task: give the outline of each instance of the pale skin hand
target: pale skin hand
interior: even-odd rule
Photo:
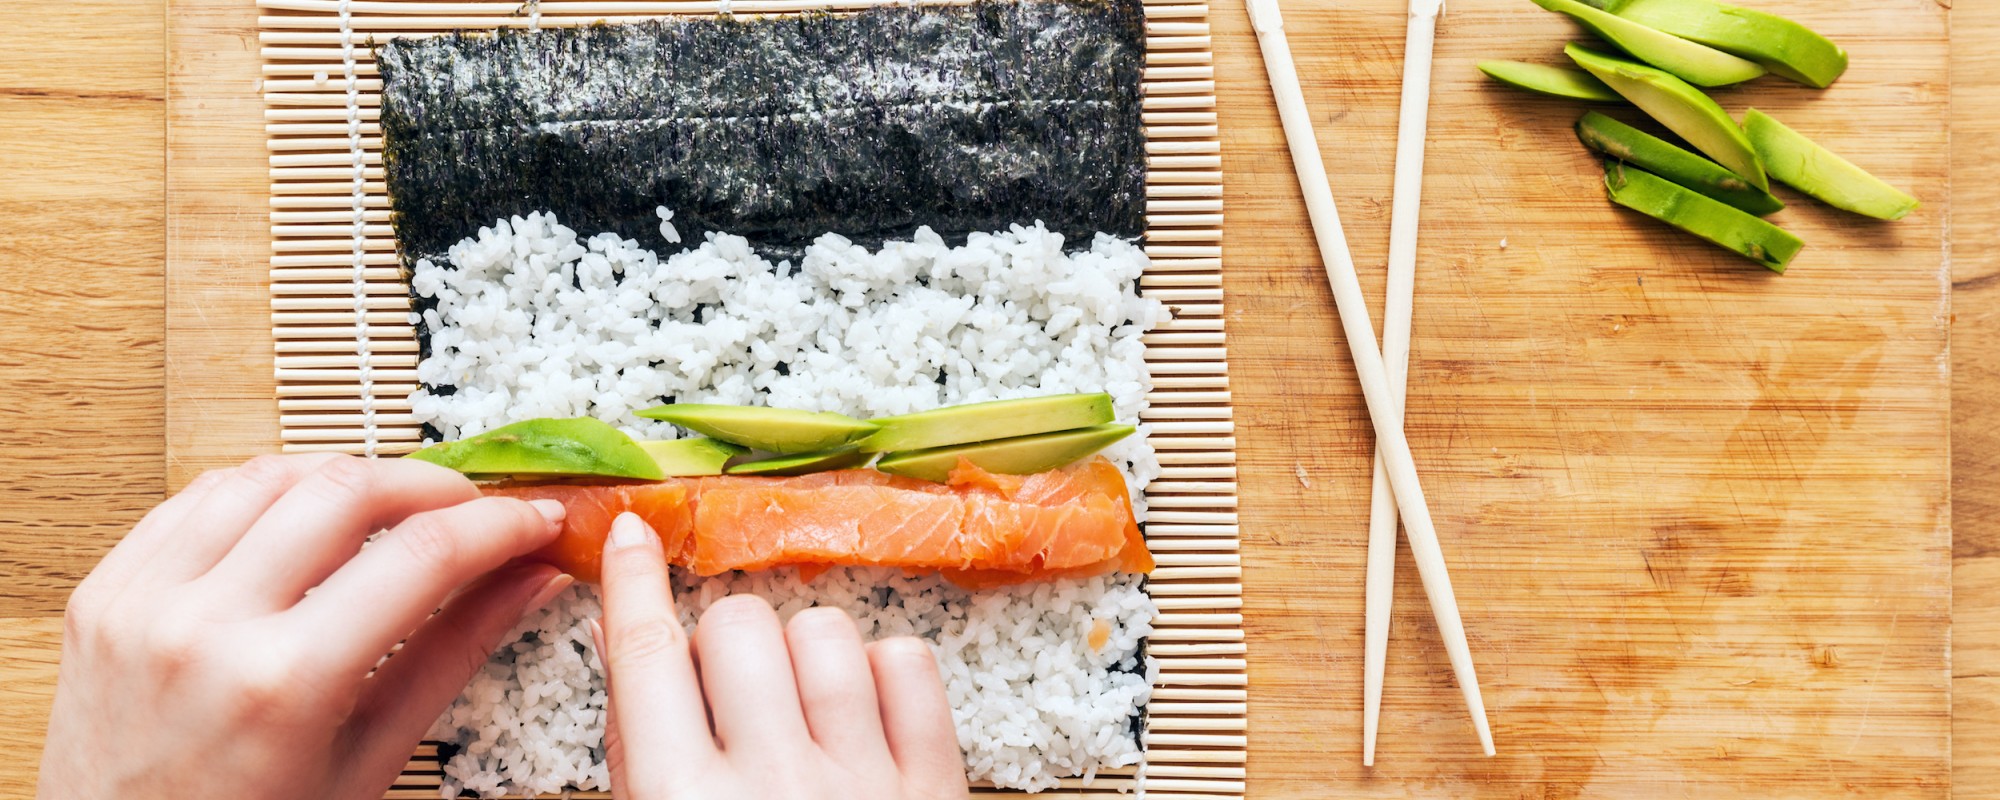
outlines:
[[[553,539],[563,517],[561,504],[481,497],[472,484],[454,472],[418,461],[317,455],[261,458],[235,469],[207,473],[146,516],[74,592],[68,609],[59,678],[40,774],[39,797],[52,800],[218,797],[247,798],[381,798],[422,736],[520,617],[569,583],[551,567],[508,563]],[[380,658],[407,637],[403,650],[376,671]],[[363,551],[365,537],[386,527],[387,533]]]
[[[603,623],[594,632],[610,679],[609,755],[614,794],[625,800],[849,800],[949,800],[969,797],[963,763],[940,675],[928,647],[910,637],[863,644],[854,621],[839,609],[807,609],[782,626],[768,603],[754,596],[731,596],[709,606],[691,641],[677,619],[659,539],[637,517],[624,513],[614,523],[603,557]]]

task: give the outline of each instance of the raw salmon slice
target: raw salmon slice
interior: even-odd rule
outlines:
[[[678,481],[637,484],[542,484],[495,487],[484,490],[486,494],[513,497],[524,500],[553,499],[563,503],[567,512],[562,530],[555,541],[527,557],[532,560],[550,564],[582,581],[593,583],[600,581],[601,553],[613,518],[629,510],[647,522],[660,536],[665,553],[681,552],[694,526],[688,484]]]
[[[725,476],[670,480],[656,483],[512,485],[488,488],[488,494],[561,500],[570,513],[558,540],[531,557],[556,565],[581,580],[597,582],[604,539],[613,518],[626,510],[638,514],[659,532],[670,561],[703,575],[795,565],[813,574],[828,566],[868,565],[941,572],[972,588],[1122,570],[1149,573],[1154,566],[1131,510],[1130,496],[1122,474],[1112,463],[1100,459],[1031,476],[995,475],[963,461],[944,485],[860,468],[785,478]]]
[[[1108,460],[1098,458],[1075,465],[1028,476],[993,475],[964,460],[950,478],[952,485],[987,487],[1016,502],[1053,507],[1069,506],[1093,495],[1109,498],[1114,508],[1123,510],[1123,541],[1118,547],[1103,541],[1087,542],[1065,539],[1074,551],[1043,562],[1028,579],[1039,580],[1054,577],[1085,577],[1117,570],[1148,574],[1156,567],[1135,517],[1130,513],[1131,498],[1122,472]],[[1005,575],[995,574],[978,577],[968,575],[961,585],[974,582],[986,585],[1019,581],[1000,580]],[[1092,557],[1108,550],[1111,555],[1094,564]],[[1085,545],[1096,546],[1096,550],[1085,549]]]
[[[790,564],[893,566],[929,570],[958,566],[964,561],[959,541],[965,517],[965,504],[956,496],[878,486],[838,485],[807,488],[772,486],[708,489],[699,498],[696,514],[697,542],[690,567],[699,575],[712,575],[732,570],[755,570]]]

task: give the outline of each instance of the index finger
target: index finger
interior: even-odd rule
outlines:
[[[285,614],[302,619],[301,629],[320,640],[335,675],[362,674],[434,612],[451,592],[488,572],[553,540],[563,520],[563,507],[557,502],[484,497],[443,509],[417,513],[398,524],[334,572],[321,585]]]
[[[675,754],[677,762],[683,756],[712,756],[718,752],[710,730],[688,636],[680,621],[671,593],[664,551],[656,533],[629,511],[616,517],[604,548],[602,577],[603,627],[606,651],[601,653],[608,673],[609,705],[619,721],[619,739],[627,754]],[[657,786],[674,767],[657,758],[625,758],[626,786]]]
[[[301,480],[269,508],[206,577],[247,605],[276,610],[289,607],[355,555],[368,535],[417,513],[457,505],[481,496],[473,484],[459,473],[434,464],[408,459],[364,459],[341,455]]]
[[[190,581],[205,574],[228,553],[261,515],[297,482],[338,456],[321,452],[317,454],[259,456],[242,465],[220,473],[176,525],[150,528],[140,537],[148,552],[146,573],[151,579],[178,582]]]

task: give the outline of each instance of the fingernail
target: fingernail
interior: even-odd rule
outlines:
[[[558,530],[566,517],[566,508],[560,501],[549,499],[537,499],[529,501],[530,505],[542,516],[552,530]]]
[[[612,524],[609,537],[612,548],[623,548],[644,546],[653,541],[657,541],[656,535],[641,518],[630,512],[620,513]]]
[[[529,610],[542,608],[559,594],[574,583],[574,578],[566,573],[557,573],[546,581],[533,597],[528,606]]]

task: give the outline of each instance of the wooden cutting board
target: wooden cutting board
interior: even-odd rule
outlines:
[[[1945,797],[1948,779],[1949,502],[1947,489],[1946,12],[1930,0],[1845,4],[1759,1],[1752,6],[1793,15],[1848,47],[1852,69],[1824,93],[1769,78],[1716,96],[1732,112],[1758,106],[1921,197],[1926,206],[1900,223],[1880,224],[1835,212],[1787,191],[1778,221],[1809,244],[1781,277],[1606,203],[1599,168],[1569,131],[1582,106],[1501,89],[1475,71],[1479,58],[1555,61],[1577,28],[1523,0],[1451,3],[1439,31],[1418,275],[1408,425],[1467,621],[1501,755],[1480,758],[1406,554],[1401,572],[1377,768],[1359,767],[1361,589],[1371,441],[1252,40],[1238,11],[1217,12],[1220,71],[1230,223],[1225,241],[1233,368],[1244,468],[1246,624],[1251,632],[1252,786],[1264,797]],[[1372,297],[1380,297],[1404,20],[1398,1],[1286,4],[1287,20],[1350,241]]]
[[[1251,650],[1250,790],[1253,797],[1943,797],[1949,792],[1947,390],[1947,11],[1930,0],[1886,0],[1846,10],[1799,0],[1758,0],[1754,6],[1795,16],[1848,46],[1854,66],[1836,87],[1820,93],[1770,78],[1717,96],[1731,111],[1761,107],[1925,200],[1924,209],[1893,225],[1844,216],[1792,194],[1777,220],[1809,243],[1787,276],[1777,276],[1605,203],[1597,166],[1568,131],[1582,106],[1499,89],[1472,69],[1482,57],[1554,61],[1576,28],[1522,0],[1457,0],[1440,27],[1419,271],[1408,424],[1469,627],[1501,755],[1481,759],[1405,555],[1377,768],[1359,767],[1361,577],[1371,438],[1241,2],[1218,0],[1213,13],[1227,180],[1226,286],[1242,468],[1246,618]],[[269,245],[253,10],[245,0],[174,0],[169,18],[168,438],[170,482],[276,447],[264,267]],[[1404,17],[1398,0],[1285,4],[1289,28],[1354,252],[1379,310]]]

